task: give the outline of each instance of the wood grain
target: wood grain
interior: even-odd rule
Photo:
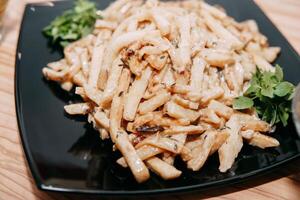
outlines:
[[[25,3],[42,0],[10,0],[8,7],[8,11],[4,20],[4,24],[6,32],[4,40],[0,45],[0,200],[21,200],[28,199],[39,200],[37,199],[48,200],[83,199],[96,199],[93,197],[67,196],[62,194],[46,193],[38,190],[35,185],[25,159],[18,131],[16,119],[14,99],[14,67],[16,46],[20,24]],[[281,199],[296,200],[300,198],[300,160],[296,160],[274,174],[270,174],[245,183],[233,186],[229,186],[216,190],[210,190],[193,194],[177,196],[171,196],[166,199],[193,200],[207,198],[222,200],[229,199],[235,200],[248,199],[262,200],[267,199]],[[300,52],[300,1],[296,0],[254,0],[267,14],[283,33],[298,52]]]

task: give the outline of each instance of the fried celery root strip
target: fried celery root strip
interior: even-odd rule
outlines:
[[[230,169],[233,164],[235,159],[240,151],[243,145],[243,141],[241,135],[239,134],[241,127],[240,123],[239,125],[239,120],[237,115],[232,115],[228,122],[226,124],[227,129],[230,134],[229,136],[223,145],[218,149],[220,164],[219,169],[221,172],[225,172],[229,169]]]
[[[182,172],[178,170],[173,166],[162,160],[156,157],[154,157],[147,160],[146,161],[147,166],[149,167],[151,171],[152,171],[161,177],[165,180],[175,179],[176,178],[180,176]]]
[[[250,145],[255,146],[256,146],[263,149],[271,147],[276,147],[280,145],[279,141],[276,139],[272,137],[265,135],[262,134],[258,132],[252,132],[252,134],[247,134],[247,132],[244,132],[240,135],[242,135],[242,137],[246,139]]]
[[[118,131],[116,135],[116,142],[115,144],[119,151],[121,152],[129,166],[135,178],[139,183],[144,182],[148,179],[149,179],[150,175],[148,169],[138,155],[136,151],[130,142],[128,138],[128,134],[126,132],[122,131]]]
[[[90,103],[78,103],[76,104],[72,104],[64,106],[65,111],[69,114],[72,115],[84,115],[88,113],[90,111],[91,107]]]
[[[141,160],[145,160],[161,153],[165,151],[164,150],[160,148],[150,145],[144,145],[137,149],[136,148],[137,153]],[[127,164],[123,156],[117,160],[117,163],[124,167],[127,167]]]
[[[189,160],[187,164],[187,166],[188,168],[194,170],[192,171],[197,171],[203,166],[207,159],[214,144],[217,133],[216,131],[206,131],[205,133],[200,136],[200,144],[193,149],[192,149],[191,153],[192,155],[192,159]]]
[[[123,118],[129,121],[133,121],[136,115],[136,114],[138,107],[139,104],[147,87],[149,79],[150,79],[152,72],[152,71],[148,66],[142,74],[141,77],[137,77],[129,89],[129,91],[126,97],[124,108]]]

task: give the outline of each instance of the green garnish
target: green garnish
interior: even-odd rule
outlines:
[[[70,43],[79,39],[91,33],[93,29],[94,24],[97,18],[100,18],[100,16],[96,14],[97,9],[95,4],[87,0],[76,0],[74,8],[66,11],[60,16],[56,17],[48,26],[43,29],[43,33],[50,38],[53,44],[57,43],[61,46],[64,47]]]
[[[283,80],[283,72],[280,66],[276,64],[275,72],[261,72],[258,68],[250,83],[250,86],[244,94],[244,96],[239,97],[234,100],[233,104],[233,108],[239,110],[247,109],[254,107],[259,115],[263,120],[268,122],[272,125],[281,122],[286,127],[288,119],[291,111],[291,100],[293,96],[295,86],[291,83]]]

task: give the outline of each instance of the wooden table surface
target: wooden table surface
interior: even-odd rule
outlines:
[[[10,0],[6,16],[4,22],[6,33],[4,40],[0,45],[0,200],[14,200],[35,199],[49,200],[80,199],[95,199],[91,197],[68,196],[60,194],[42,192],[37,189],[30,173],[23,151],[17,126],[14,99],[14,84],[15,54],[20,24],[25,3],[27,2],[42,1],[40,0]],[[239,200],[246,199],[282,199],[295,200],[300,199],[300,160],[296,160],[285,167],[273,173],[256,179],[249,182],[233,186],[229,186],[216,190],[211,190],[189,195],[168,197],[167,199],[175,199],[196,200],[205,198],[222,199],[235,199]],[[260,6],[283,33],[298,52],[300,54],[300,0],[255,0],[259,6]]]

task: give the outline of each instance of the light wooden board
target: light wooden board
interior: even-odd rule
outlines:
[[[5,18],[5,23],[6,35],[4,40],[0,45],[0,200],[14,200],[35,199],[50,200],[81,199],[78,196],[69,196],[58,194],[41,192],[36,188],[25,159],[19,136],[16,119],[14,99],[14,67],[16,46],[20,24],[25,3],[27,2],[42,1],[40,0],[10,0],[7,15]],[[259,200],[272,199],[282,199],[295,200],[300,199],[300,160],[291,163],[286,167],[266,176],[261,177],[246,183],[233,186],[229,186],[216,190],[211,190],[194,194],[167,197],[167,199],[192,200],[196,200],[205,198],[220,199],[234,199],[238,200],[247,199]],[[300,52],[300,0],[255,0],[266,13],[284,34],[297,51]],[[87,197],[82,199],[95,199]],[[165,197],[155,199],[165,199]]]

